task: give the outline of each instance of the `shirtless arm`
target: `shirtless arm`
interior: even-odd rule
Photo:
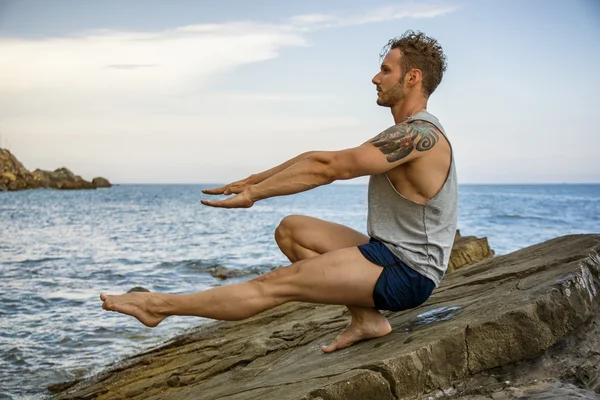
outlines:
[[[245,207],[251,207],[254,202],[267,198],[298,193],[339,180],[353,179],[357,177],[384,173],[400,165],[422,157],[428,151],[433,148],[439,139],[440,133],[433,125],[419,121],[397,124],[384,131],[371,140],[357,147],[339,151],[324,151],[312,153],[285,169],[257,184],[250,186],[238,195],[228,199],[214,202],[202,201],[205,205],[230,208]]]

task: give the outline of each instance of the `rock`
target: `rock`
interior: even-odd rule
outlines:
[[[29,171],[15,158],[9,150],[0,148],[0,186],[5,190],[20,190],[41,187],[41,186],[34,178],[30,171]]]
[[[95,177],[97,178],[93,178],[92,183],[97,188],[109,188],[112,186],[108,180],[104,178],[100,177]]]
[[[212,276],[219,279],[226,280],[232,278],[238,278],[247,277],[255,275],[260,275],[269,271],[266,268],[256,267],[244,269],[239,269],[229,268],[221,265],[217,265],[208,268],[207,271]]]
[[[80,179],[81,180],[74,181],[58,182],[55,188],[57,189],[66,190],[73,190],[92,189],[96,189],[95,185],[94,185],[90,182]]]
[[[579,387],[575,385],[557,380],[549,380],[547,381],[534,383],[525,385],[521,387],[511,387],[493,392],[488,395],[470,395],[460,396],[459,399],[464,400],[504,400],[523,399],[532,400],[573,399],[583,399],[598,400],[600,396],[598,393],[585,389]]]
[[[185,267],[190,269],[196,273],[207,273],[216,278],[223,280],[238,278],[247,278],[253,276],[257,276],[271,271],[272,270],[278,268],[275,266],[268,266],[264,265],[251,267],[242,269],[226,267],[222,265],[208,264],[198,260],[188,260],[190,261],[177,262],[177,264],[184,263]],[[172,265],[172,263],[164,263],[166,267]]]
[[[126,293],[139,292],[149,292],[151,291],[145,288],[140,286],[137,286],[132,288]]]
[[[16,181],[17,178],[16,177],[13,173],[8,172],[4,172],[3,174],[2,172],[2,178],[6,180],[8,180],[8,182],[12,182]]]
[[[33,172],[34,176],[40,177],[40,179],[44,179],[55,182],[63,181],[64,182],[74,182],[81,179],[81,177],[74,175],[69,169],[62,167],[64,168],[59,168],[54,171],[48,171],[37,169]]]
[[[0,191],[11,190],[20,190],[40,188],[69,189],[94,189],[97,187],[110,187],[110,183],[105,178],[98,178],[96,183],[86,181],[66,168],[60,168],[53,171],[48,171],[37,169],[32,173],[23,166],[10,151],[0,148]]]
[[[386,314],[395,330],[388,336],[363,342],[331,354],[322,354],[319,346],[330,341],[348,324],[348,314],[342,306],[289,303],[241,322],[217,322],[176,338],[162,347],[129,359],[113,370],[78,383],[56,395],[54,399],[96,398],[111,399],[218,399],[239,400],[262,399],[291,400],[405,399],[450,397],[467,399],[514,398],[523,394],[543,398],[549,394],[594,398],[598,380],[598,360],[588,356],[600,354],[600,297],[597,292],[600,282],[600,235],[572,235],[559,238],[509,254],[485,260],[447,275],[428,301],[416,309]]]
[[[56,189],[68,190],[89,189],[94,189],[97,187],[90,182],[86,181],[79,176],[74,174],[68,169],[63,167],[55,170],[56,171],[48,171],[37,169],[33,172],[34,177],[41,182],[47,183],[49,187]]]
[[[43,181],[49,181],[50,179],[50,174],[52,174],[48,171],[46,171],[39,169],[37,169],[32,172],[32,173],[36,180]]]
[[[210,267],[208,271],[213,277],[225,280],[226,279],[230,278],[233,270],[231,270],[224,266],[217,266],[213,267]]]
[[[462,237],[459,230],[457,230],[450,258],[447,272],[449,273],[461,268],[492,257],[494,256],[494,251],[490,249],[487,238],[479,238],[472,236]]]
[[[81,380],[75,380],[75,381],[59,383],[50,385],[46,389],[51,392],[56,393],[63,391],[73,386]]]

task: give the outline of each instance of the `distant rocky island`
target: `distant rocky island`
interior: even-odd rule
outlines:
[[[7,149],[0,148],[0,191],[11,191],[42,188],[48,188],[66,190],[95,189],[98,188],[108,188],[112,186],[110,182],[106,179],[101,177],[96,177],[90,182],[83,179],[66,168],[59,168],[54,171],[48,171],[37,169],[32,172],[26,169],[18,159]]]

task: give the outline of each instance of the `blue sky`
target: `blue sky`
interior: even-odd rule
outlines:
[[[332,150],[357,146],[394,123],[388,109],[376,106],[376,94],[371,79],[379,67],[379,52],[387,40],[409,29],[420,30],[438,39],[448,57],[448,70],[427,108],[442,120],[454,148],[460,183],[527,183],[600,182],[600,116],[596,94],[600,93],[600,1],[525,0],[408,2],[404,1],[143,1],[14,1],[0,0],[0,140],[30,169],[68,167],[85,178],[102,175],[118,183],[172,183],[228,182],[271,167],[306,150]]]

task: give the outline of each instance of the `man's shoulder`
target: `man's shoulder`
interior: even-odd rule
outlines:
[[[443,131],[443,127],[441,123],[437,117],[432,114],[427,112],[422,112],[424,113],[419,113],[412,116],[408,118],[405,122],[410,124],[415,123],[421,124],[425,126],[429,126],[439,130]]]

